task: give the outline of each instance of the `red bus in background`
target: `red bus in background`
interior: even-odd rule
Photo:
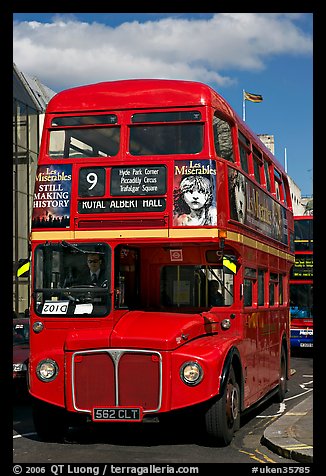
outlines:
[[[288,181],[283,168],[222,97],[207,85],[197,82],[147,79],[106,82],[75,88],[58,93],[49,103],[46,112],[35,187],[31,237],[32,259],[32,293],[29,379],[35,429],[43,440],[61,440],[71,422],[106,422],[110,432],[110,422],[138,422],[151,418],[162,420],[182,408],[195,425],[202,425],[213,445],[228,445],[240,424],[240,415],[265,398],[275,395],[281,401],[284,397],[289,376],[289,273],[293,260],[293,218]]]
[[[291,270],[290,281],[290,302],[291,328],[290,341],[292,349],[313,348],[313,215],[307,216],[294,216],[294,234],[295,264]]]

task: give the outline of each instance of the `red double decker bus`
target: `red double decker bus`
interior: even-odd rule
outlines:
[[[201,421],[213,445],[228,445],[240,424],[240,415],[264,398],[274,395],[283,400],[289,376],[289,272],[294,259],[290,244],[293,239],[293,219],[288,181],[282,167],[221,96],[208,86],[198,82],[148,79],[107,82],[75,88],[58,93],[49,103],[46,112],[35,187],[31,240],[32,258],[32,293],[29,379],[35,429],[43,440],[61,440],[71,422],[107,422],[109,432],[111,422],[138,422],[151,418],[162,420],[180,410],[195,422]]]
[[[294,350],[306,348],[313,348],[313,252],[313,215],[294,216],[294,237],[295,263],[291,270],[290,279],[290,309],[291,319],[290,340],[291,348]]]

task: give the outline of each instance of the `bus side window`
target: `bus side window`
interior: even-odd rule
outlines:
[[[284,299],[283,282],[284,284],[283,275],[281,274],[279,274],[278,293],[279,291],[279,305],[283,305],[284,303]]]
[[[253,159],[254,175],[257,182],[257,183],[261,184],[262,182],[263,168],[262,156],[260,152],[257,148],[253,146]]]
[[[264,164],[264,169],[265,175],[266,187],[269,192],[271,191],[271,183],[269,169],[269,165],[266,159],[265,158],[263,162]]]
[[[272,306],[277,304],[277,296],[278,278],[278,274],[276,273],[272,273],[271,271],[270,275],[269,284],[269,305]]]
[[[239,140],[238,141],[239,147],[240,161],[242,169],[247,173],[249,173],[249,167],[248,163],[250,152],[250,147],[249,149],[250,144],[249,140],[239,131],[238,130],[238,134]]]
[[[215,115],[213,118],[213,126],[214,142],[216,154],[220,157],[232,162],[234,162],[233,148],[231,131],[231,127],[227,122],[220,118]]]
[[[280,173],[275,169],[274,170],[275,188],[276,198],[281,201],[284,202],[284,192],[282,178]]]
[[[265,277],[266,273],[265,270],[259,269],[258,272],[258,306],[264,306],[265,302]]]
[[[245,268],[244,287],[244,306],[252,306],[253,304],[253,298],[254,288],[257,277],[257,273],[255,269],[251,268]]]

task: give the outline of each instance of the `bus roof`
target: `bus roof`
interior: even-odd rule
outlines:
[[[197,107],[207,105],[216,108],[242,127],[253,142],[258,142],[259,146],[278,168],[281,173],[285,174],[282,166],[259,138],[236,113],[224,98],[208,85],[200,82],[181,80],[157,79],[128,79],[126,80],[108,81],[71,88],[58,93],[49,101],[46,112],[51,114],[74,113],[131,109],[140,109],[168,107]]]
[[[54,113],[80,111],[140,108],[161,108],[162,104],[166,107],[193,107],[218,103],[227,114],[233,116],[233,111],[225,100],[211,88],[203,83],[190,81],[159,79],[131,79],[124,80],[104,82],[72,88],[60,92],[52,98],[48,105],[47,112]]]

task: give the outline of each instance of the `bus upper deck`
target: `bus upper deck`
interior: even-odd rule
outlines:
[[[132,229],[139,234],[139,229],[165,228],[170,230],[161,233],[161,237],[178,239],[181,228],[184,237],[186,225],[191,236],[189,228],[209,226],[243,232],[247,235],[282,247],[286,250],[290,241],[291,215],[287,216],[287,209],[291,209],[291,200],[286,175],[281,166],[259,139],[255,136],[221,96],[204,84],[185,81],[155,80],[127,80],[74,88],[56,95],[49,103],[44,124],[44,137],[41,146],[36,183],[32,228],[35,239],[39,228],[75,230],[75,233],[61,233],[62,237],[82,237],[82,229]],[[180,183],[182,189],[198,186],[213,192],[210,207],[204,208],[205,216],[192,220],[188,219],[189,206],[180,199]],[[225,213],[218,213],[218,206],[230,202]],[[202,231],[202,239],[216,235]],[[181,181],[187,175],[189,180]]]

